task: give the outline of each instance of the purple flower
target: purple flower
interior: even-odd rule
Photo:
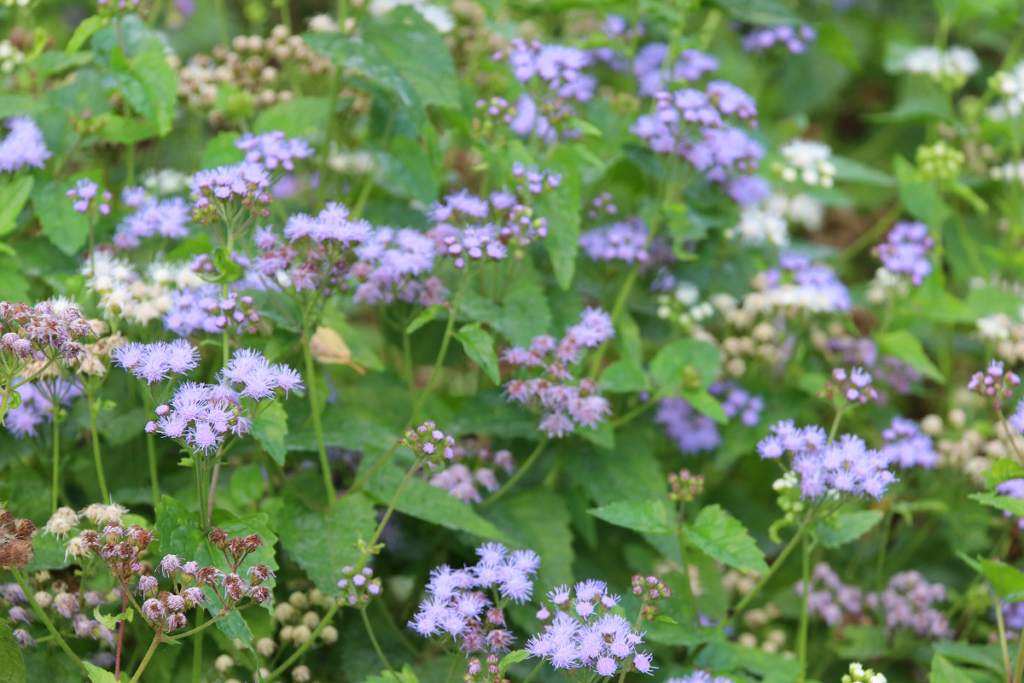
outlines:
[[[795,55],[804,53],[807,49],[808,44],[815,41],[818,37],[816,32],[811,26],[803,26],[796,28],[785,25],[753,29],[742,38],[742,44],[744,51],[754,54],[764,53],[777,45],[782,45],[791,54]]]
[[[619,261],[644,264],[649,263],[650,257],[647,246],[648,231],[646,226],[638,217],[587,231],[580,236],[580,246],[592,260],[598,262]]]
[[[251,163],[261,162],[270,171],[281,169],[287,171],[294,171],[294,160],[307,158],[313,154],[313,150],[306,141],[298,138],[288,138],[282,131],[273,131],[257,135],[248,132],[235,142],[236,147],[246,153],[245,161]]]
[[[264,166],[258,163],[243,162],[232,166],[223,166],[212,169],[200,171],[193,175],[190,182],[191,191],[195,198],[193,209],[193,216],[195,220],[206,223],[221,219],[216,204],[240,204],[248,208],[252,214],[266,217],[270,213],[265,207],[270,201],[269,191],[271,179]]]
[[[720,65],[717,58],[694,49],[686,49],[681,52],[671,72],[665,67],[664,63],[668,55],[668,44],[656,42],[644,45],[637,53],[633,64],[634,74],[637,79],[639,95],[647,97],[655,95],[659,91],[665,90],[667,86],[675,83],[700,80],[706,73],[716,71]]]
[[[173,342],[156,342],[149,344],[129,343],[113,351],[111,355],[115,363],[140,379],[150,384],[162,381],[174,374],[184,374],[198,366],[199,356],[198,350],[182,338]]]
[[[182,198],[171,198],[162,200],[147,200],[139,204],[137,210],[125,218],[117,228],[113,239],[114,245],[121,249],[137,248],[143,239],[158,236],[167,239],[181,239],[188,236],[187,224],[189,217],[189,207]]]
[[[911,629],[919,636],[937,639],[950,637],[950,629],[948,620],[943,610],[936,608],[935,604],[946,601],[946,587],[940,583],[929,583],[918,571],[906,571],[894,575],[881,595],[871,594],[867,596],[866,601],[869,606],[883,611],[885,622],[885,632],[888,637],[893,631],[902,628]]]
[[[923,433],[916,422],[902,417],[894,417],[890,426],[881,433],[885,443],[879,451],[887,460],[901,468],[921,467],[925,469],[933,469],[938,463],[939,456],[934,447],[932,438]]]
[[[819,562],[813,570],[808,588],[808,615],[821,617],[828,626],[837,626],[848,619],[862,616],[864,609],[864,596],[861,588],[844,584],[828,564]],[[797,581],[793,589],[799,596],[804,593],[803,581]]]
[[[41,169],[45,167],[45,163],[52,155],[47,148],[41,131],[34,121],[27,117],[13,117],[7,119],[3,125],[9,132],[0,143],[0,172],[8,173],[18,171],[26,167],[32,167]]]
[[[667,398],[659,401],[654,421],[661,424],[669,438],[675,441],[681,453],[685,455],[693,455],[701,452],[713,450],[722,443],[718,428],[714,420],[694,410],[690,403],[681,398]]]
[[[87,213],[93,205],[93,200],[98,200],[97,205],[99,213],[103,215],[109,214],[110,210],[109,202],[113,196],[107,191],[100,192],[97,184],[89,178],[81,178],[74,187],[66,192],[66,196],[73,200],[73,207],[76,212]]]
[[[925,278],[932,272],[933,267],[929,255],[935,245],[927,225],[919,222],[898,222],[888,233],[885,241],[875,246],[872,251],[881,261],[883,265],[890,273],[906,275],[914,286],[920,286]]]
[[[20,397],[20,403],[5,415],[5,426],[17,438],[37,435],[37,428],[45,422],[52,422],[55,406],[68,406],[82,394],[80,383],[76,380],[67,380],[57,376],[44,376],[22,385],[13,392]]]

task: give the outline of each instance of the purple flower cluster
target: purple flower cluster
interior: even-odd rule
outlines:
[[[524,649],[533,657],[540,658],[550,663],[553,668],[565,670],[586,669],[600,676],[611,677],[624,668],[649,675],[654,669],[650,654],[638,651],[637,647],[643,643],[642,634],[636,632],[625,618],[610,611],[619,603],[619,596],[608,593],[606,583],[596,580],[587,580],[576,584],[572,590],[563,585],[549,592],[547,596],[552,605],[552,611],[544,606],[537,614],[538,619],[545,621],[554,617],[542,632],[529,640]]]
[[[73,200],[73,209],[79,213],[87,213],[93,205],[93,201],[96,200],[99,214],[106,216],[110,213],[110,202],[112,195],[106,191],[100,192],[98,184],[88,178],[83,178],[77,181],[76,186],[66,192],[66,196]]]
[[[258,352],[248,349],[239,349],[221,372],[221,383],[216,385],[186,382],[178,387],[170,403],[157,406],[155,412],[159,419],[146,424],[146,431],[177,440],[195,453],[208,454],[220,447],[228,433],[240,436],[247,434],[252,426],[252,408],[242,402],[245,398],[255,403],[276,396],[279,390],[287,395],[290,391],[302,388],[301,377],[296,371],[283,364],[272,365]]]
[[[634,74],[637,80],[639,94],[645,97],[652,96],[674,84],[699,80],[706,74],[717,70],[720,62],[716,57],[694,49],[683,50],[679,55],[671,71],[664,65],[669,53],[669,47],[666,43],[654,42],[646,45],[638,50],[633,63]]]
[[[269,191],[271,184],[271,178],[263,165],[251,162],[243,162],[238,164],[200,171],[193,175],[190,181],[190,189],[195,198],[192,217],[203,224],[221,220],[218,205],[238,203],[245,207],[255,216],[269,217],[269,211],[266,207],[270,201]]]
[[[433,421],[427,420],[415,428],[407,430],[400,443],[413,450],[418,459],[425,461],[429,467],[439,467],[454,458],[456,444],[454,438],[440,430]]]
[[[834,442],[828,444],[824,430],[817,426],[795,427],[793,420],[779,422],[771,428],[772,434],[758,443],[757,450],[761,459],[777,459],[788,453],[793,456],[792,469],[800,478],[801,497],[815,499],[832,494],[843,494],[880,499],[891,483],[898,481],[888,469],[889,461],[879,452],[867,448],[863,440],[853,435],[844,435]]]
[[[448,293],[442,282],[436,277],[429,276],[434,267],[437,254],[436,243],[431,237],[409,228],[398,230],[390,228],[381,228],[371,232],[364,242],[355,248],[356,261],[351,268],[351,275],[358,282],[353,296],[354,302],[367,304],[388,303],[397,300],[418,304],[425,307],[443,302]]]
[[[41,169],[45,167],[45,162],[51,157],[51,153],[47,148],[41,131],[37,125],[30,117],[13,117],[6,120],[3,125],[9,132],[0,143],[0,172],[14,172],[30,166]]]
[[[659,401],[654,421],[661,425],[670,439],[674,440],[683,455],[693,455],[714,449],[721,445],[721,438],[717,425],[713,419],[695,410],[689,402],[681,398],[667,398]]]
[[[704,671],[696,671],[682,678],[678,678],[674,677],[669,679],[665,683],[733,683],[732,679],[722,676],[714,676]]]
[[[830,626],[836,626],[848,620],[863,615],[864,592],[858,587],[844,584],[827,563],[818,563],[813,570],[808,591],[808,614],[821,617]],[[802,579],[795,584],[794,589],[797,594],[802,595],[804,590]]]
[[[284,229],[284,237],[294,244],[307,240],[321,246],[335,246],[345,249],[361,243],[369,237],[372,229],[368,221],[351,219],[349,209],[341,203],[328,203],[322,211],[315,217],[304,214],[296,214],[289,218]],[[257,237],[257,246],[262,248],[259,237]],[[268,237],[266,232],[264,238]]]
[[[817,40],[817,32],[810,26],[796,27],[785,25],[755,29],[745,35],[742,40],[743,49],[749,53],[758,54],[769,50],[780,43],[791,54],[801,54],[805,52],[808,44]]]
[[[504,605],[510,600],[521,604],[531,599],[533,588],[533,578],[540,565],[540,557],[531,550],[517,550],[510,553],[502,544],[488,542],[475,551],[480,558],[476,565],[455,570],[445,564],[432,570],[426,589],[427,596],[421,603],[409,626],[422,636],[449,635],[467,652],[486,650],[499,652],[508,650],[514,639],[513,635],[506,627]],[[488,591],[501,598],[497,605],[487,596]]]
[[[919,222],[899,222],[889,232],[885,241],[875,246],[872,251],[881,261],[884,267],[892,273],[906,275],[914,286],[920,286],[925,278],[932,272],[933,266],[929,259],[929,255],[935,244],[927,225]]]
[[[668,437],[676,442],[682,455],[692,455],[713,450],[722,444],[718,427],[713,419],[695,410],[689,402],[681,398],[668,398],[660,400],[654,420],[662,426]],[[764,406],[764,397],[753,395],[733,382],[718,382],[709,386],[709,393],[721,399],[723,411],[730,420],[739,416],[744,426],[751,427],[758,425]]]
[[[889,427],[881,432],[885,444],[879,449],[880,453],[888,462],[896,465],[901,468],[921,467],[927,469],[934,468],[938,463],[939,456],[934,447],[933,440],[921,430],[917,423],[912,420],[896,416]]]
[[[585,102],[592,99],[598,79],[581,72],[591,65],[591,57],[586,51],[577,48],[553,44],[545,45],[535,41],[527,41],[515,38],[507,52],[494,55],[496,60],[506,59],[512,68],[515,78],[521,83],[526,84],[535,77],[541,79],[556,98]]]
[[[288,138],[282,131],[273,131],[261,134],[246,133],[234,143],[237,148],[245,153],[245,163],[261,163],[267,170],[274,171],[280,169],[287,171],[294,171],[294,160],[308,158],[313,154],[313,150],[306,141],[299,138]]]
[[[470,261],[486,260],[497,261],[507,259],[510,249],[517,250],[524,248],[537,239],[547,237],[547,226],[544,218],[534,216],[533,210],[527,203],[529,198],[557,187],[561,181],[561,175],[528,168],[516,162],[511,169],[515,181],[514,192],[506,190],[494,192],[486,200],[463,190],[449,195],[431,207],[428,216],[436,225],[427,233],[435,242],[438,254],[453,259],[456,268],[463,268]]]
[[[114,245],[120,249],[133,249],[138,247],[143,239],[158,236],[167,239],[182,239],[188,236],[187,224],[190,212],[187,203],[180,197],[161,200],[147,200],[138,206],[137,210],[128,216],[118,225],[113,239]]]
[[[77,381],[69,381],[56,376],[46,376],[20,386],[15,392],[20,398],[20,403],[6,414],[4,424],[13,435],[19,438],[37,435],[37,429],[42,423],[52,421],[55,406],[69,406],[73,400],[82,395],[81,386]]]
[[[54,357],[58,352],[67,364],[74,361],[82,351],[81,339],[95,335],[89,322],[83,318],[76,307],[68,305],[56,312],[49,302],[44,301],[31,306],[18,302],[0,301],[0,354],[12,354],[22,361],[37,357],[37,351],[48,357]]]
[[[614,201],[613,194],[606,192],[600,192],[590,203],[590,207],[587,212],[588,219],[596,219],[600,216],[616,216],[618,213],[618,208]]]
[[[540,376],[528,379],[511,379],[505,385],[505,392],[510,400],[531,407],[540,407],[544,413],[538,428],[549,436],[561,438],[581,426],[595,428],[610,412],[609,402],[600,395],[596,382],[588,378],[575,381],[568,367],[580,363],[585,349],[595,348],[614,337],[614,329],[609,315],[600,309],[588,308],[584,312],[579,323],[568,328],[564,337],[559,340],[547,335],[536,336],[528,348],[512,347],[503,352],[502,360],[510,365],[530,370],[540,369]]]
[[[645,141],[655,153],[676,155],[704,174],[709,182],[723,184],[741,183],[730,194],[734,200],[747,202],[761,198],[767,194],[767,185],[763,180],[753,179],[749,174],[757,168],[758,161],[764,154],[764,148],[739,127],[729,121],[744,121],[756,128],[757,107],[752,97],[742,89],[725,81],[712,81],[702,90],[687,88],[670,93],[662,90],[655,95],[656,108],[654,113],[639,116],[631,127],[630,131]]]
[[[511,452],[507,450],[492,451],[488,448],[477,444],[454,445],[452,463],[442,471],[432,475],[429,480],[430,485],[447,490],[451,496],[470,504],[483,502],[482,491],[493,492],[499,488],[497,470],[503,470],[507,476],[513,474],[516,468]]]
[[[237,331],[255,332],[260,316],[253,306],[254,302],[252,296],[240,294],[231,290],[225,298],[222,292],[222,288],[210,282],[196,289],[180,289],[170,293],[170,305],[164,314],[162,320],[166,329],[182,337],[189,336],[197,332],[220,334],[229,324],[236,326]]]
[[[878,393],[872,386],[873,376],[861,367],[854,367],[848,372],[843,368],[834,368],[832,374],[832,381],[827,383],[823,392],[825,396],[832,397],[840,394],[847,402],[864,404],[878,399]]]
[[[1001,408],[1002,400],[1011,398],[1013,388],[1020,384],[1020,377],[1012,371],[1005,371],[1003,361],[991,361],[985,372],[979,371],[973,374],[967,385],[968,390],[972,391],[982,396],[992,399],[993,405],[997,410]]]
[[[200,352],[183,338],[172,342],[157,342],[146,344],[131,342],[114,350],[111,355],[115,364],[123,368],[139,379],[149,384],[160,382],[176,374],[185,374],[198,366]]]
[[[871,608],[884,610],[885,624],[885,631],[887,635],[900,628],[910,628],[917,636],[936,638],[948,637],[950,633],[948,619],[944,613],[936,608],[936,604],[946,600],[946,587],[940,583],[929,583],[918,571],[907,571],[896,574],[891,578],[885,591],[880,594],[869,594],[865,600]]]
[[[774,308],[801,309],[813,312],[824,312],[847,311],[852,308],[852,301],[848,289],[829,266],[812,262],[808,257],[793,253],[781,253],[779,257],[779,266],[765,271],[759,275],[764,305]]]
[[[650,259],[647,243],[649,234],[647,227],[639,218],[632,218],[585,232],[580,237],[580,246],[592,260],[597,262],[620,261],[631,263],[647,264]]]

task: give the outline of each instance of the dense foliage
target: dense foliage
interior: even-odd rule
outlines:
[[[1020,683],[1024,672],[1024,405],[1017,368],[1024,357],[1024,39],[1019,2],[980,0],[537,0],[0,0],[0,601],[0,683],[322,681],[359,683],[840,682]]]

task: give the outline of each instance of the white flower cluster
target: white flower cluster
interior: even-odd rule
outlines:
[[[1019,117],[1024,110],[1024,60],[1005,70],[1001,70],[992,76],[991,83],[996,92],[1002,97],[1001,101],[990,108],[988,112],[991,118],[998,120]],[[1015,177],[1020,177],[1019,170]]]
[[[808,195],[800,193],[790,195],[775,193],[770,196],[766,203],[766,210],[783,216],[790,225],[799,225],[812,232],[820,230],[824,223],[825,207],[820,201]]]
[[[960,46],[952,46],[944,50],[933,46],[926,46],[913,49],[905,55],[900,66],[900,71],[912,74],[926,76],[938,83],[956,88],[963,86],[967,79],[980,69],[979,59],[971,49]]]
[[[774,167],[784,181],[793,183],[801,182],[807,185],[828,188],[833,187],[836,169],[831,160],[832,150],[830,146],[821,142],[798,139],[794,139],[779,149],[785,161],[777,162]]]
[[[738,224],[726,233],[728,237],[738,239],[745,243],[755,245],[763,245],[768,244],[781,247],[789,244],[789,238],[787,222],[781,212],[768,205],[763,206],[751,205],[741,209]]]
[[[8,74],[14,71],[17,66],[24,62],[25,57],[24,53],[14,46],[10,40],[5,39],[0,42],[0,73]]]
[[[883,673],[877,673],[871,669],[864,669],[863,665],[858,662],[850,663],[849,672],[842,677],[842,683],[887,683],[887,679]]]
[[[659,294],[657,313],[658,317],[665,320],[674,319],[682,326],[688,329],[712,316],[715,312],[715,307],[709,302],[700,300],[699,289],[693,284],[689,282],[680,282],[672,294]]]
[[[155,262],[149,266],[145,279],[125,260],[104,252],[95,254],[94,262],[87,261],[81,271],[87,278],[86,287],[100,295],[99,304],[104,317],[109,320],[115,318],[129,320],[144,325],[159,318],[170,309],[173,304],[171,289],[199,289],[206,282],[185,263],[174,263]]]

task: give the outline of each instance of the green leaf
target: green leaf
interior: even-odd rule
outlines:
[[[361,556],[354,545],[361,539],[369,543],[377,524],[375,508],[370,499],[360,493],[355,493],[336,500],[326,511],[307,511],[297,501],[287,501],[276,516],[282,547],[321,591],[328,595],[338,595],[337,581],[341,578],[341,569],[347,565],[356,565]]]
[[[546,220],[548,236],[543,242],[550,256],[558,285],[564,290],[568,290],[574,278],[576,258],[579,248],[580,222],[581,181],[578,164],[570,151],[563,147],[555,152],[545,166],[545,170],[561,173],[560,185],[541,194],[536,205],[537,214]]]
[[[782,0],[714,0],[713,4],[725,11],[732,18],[743,23],[759,25],[803,24],[803,20]]]
[[[406,328],[406,333],[410,335],[438,317],[439,315],[447,310],[445,307],[439,304],[435,304],[417,313],[419,314],[410,322]]]
[[[1024,517],[1024,499],[1014,498],[993,493],[975,493],[968,496],[970,498],[990,507],[1009,512],[1014,515],[1020,517]]]
[[[863,510],[842,513],[836,516],[834,524],[819,523],[817,529],[818,537],[823,546],[827,548],[837,548],[859,538],[877,524],[882,518],[882,512],[875,510]]]
[[[32,189],[31,198],[33,207],[47,237],[60,251],[69,256],[75,256],[88,240],[88,221],[85,215],[77,212],[73,208],[72,203],[66,195],[66,190],[71,188],[72,184],[60,185],[53,181],[46,183],[36,183]]]
[[[244,158],[244,153],[237,148],[236,144],[240,134],[232,132],[225,132],[219,134],[210,140],[204,149],[200,165],[202,169],[212,169],[220,166],[231,165],[241,162]]]
[[[609,422],[605,421],[600,423],[595,427],[581,427],[576,433],[583,438],[603,449],[610,450],[615,448],[615,434],[614,430]]]
[[[243,506],[259,501],[262,496],[264,488],[263,469],[257,464],[246,464],[237,467],[232,471],[230,480],[229,489],[231,496],[238,505]]]
[[[98,139],[108,142],[119,144],[132,144],[160,136],[160,132],[155,124],[147,120],[120,116],[110,113],[106,113],[95,117],[95,121],[101,126],[96,135]]]
[[[68,558],[64,541],[51,534],[38,533],[32,540],[34,554],[32,562],[26,569],[27,572],[35,572],[46,569],[61,569],[71,565],[75,562]]]
[[[379,675],[371,676],[366,679],[364,683],[419,683],[418,678],[409,665],[405,664],[400,672],[383,671]]]
[[[573,567],[575,556],[573,549],[572,516],[565,500],[559,496],[553,496],[543,490],[535,488],[502,498],[500,504],[486,508],[487,516],[499,530],[510,538],[514,547],[532,549],[544,558],[539,570],[538,585],[552,586],[573,581]]]
[[[145,51],[135,56],[130,63],[117,46],[112,53],[111,73],[119,90],[133,109],[156,126],[162,137],[171,131],[177,97],[177,77],[161,52]]]
[[[767,572],[769,568],[764,560],[764,556],[742,523],[737,520],[716,504],[703,508],[692,525],[688,527],[687,540],[696,547],[713,559],[742,571]]]
[[[253,419],[252,435],[263,447],[272,458],[280,465],[284,465],[287,449],[285,443],[288,433],[287,416],[283,407],[280,402],[275,401]]]
[[[235,261],[225,247],[219,247],[213,251],[213,263],[219,273],[214,277],[207,276],[205,279],[210,282],[234,282],[242,278],[242,269]]]
[[[468,357],[480,366],[487,376],[497,385],[500,381],[498,360],[495,350],[493,337],[477,323],[471,323],[462,327],[455,333],[455,337],[460,341]]]
[[[373,18],[364,25],[363,35],[366,41],[377,49],[409,84],[423,103],[448,108],[459,108],[461,101],[460,87],[453,60],[441,34],[416,11],[410,7],[397,7],[391,11]]]
[[[8,623],[7,619],[0,619],[0,683],[26,683],[26,670],[21,648],[18,644]]]
[[[697,390],[689,389],[683,389],[679,394],[679,396],[689,402],[692,407],[699,412],[713,419],[718,423],[723,425],[728,423],[728,418],[720,402],[713,396],[704,389]]]
[[[375,167],[375,178],[379,186],[396,196],[408,198],[428,205],[438,198],[438,183],[435,174],[436,165],[429,152],[422,144],[407,136],[394,136],[390,139],[388,149],[374,151]]]
[[[506,542],[508,537],[502,533],[489,521],[483,518],[467,504],[450,496],[447,491],[433,486],[423,479],[414,476],[408,482],[395,508],[400,512],[446,528],[467,532],[481,538]],[[398,467],[391,466],[385,468],[366,484],[365,492],[381,504],[389,504],[404,474]]]
[[[499,663],[499,670],[502,677],[510,666],[515,663],[523,661],[529,658],[530,654],[524,650],[516,650],[509,653],[502,658]]]
[[[973,683],[974,679],[965,671],[956,666],[940,654],[935,654],[932,659],[929,675],[929,683]]]
[[[861,67],[855,50],[847,33],[834,23],[829,23],[818,26],[818,43],[829,55],[848,68],[854,71],[859,71]]]
[[[113,614],[105,614],[100,611],[99,607],[95,607],[93,614],[94,619],[106,627],[113,630],[117,625],[118,622],[123,621],[132,622],[134,617],[134,611],[130,606],[126,611]]]
[[[117,680],[112,673],[91,663],[92,662],[82,661],[87,671],[90,683],[117,683]]]
[[[628,360],[618,360],[606,367],[599,379],[599,386],[603,392],[612,393],[632,393],[650,390],[650,383],[642,367]]]
[[[877,333],[874,338],[882,354],[891,355],[906,363],[927,378],[937,382],[944,382],[944,376],[926,354],[918,338],[906,330],[897,330],[897,331]]]
[[[706,389],[716,380],[720,372],[721,360],[720,353],[717,347],[707,342],[694,339],[685,339],[673,342],[661,348],[650,363],[650,372],[655,385],[659,387],[670,388],[678,387],[685,382],[689,385],[696,385]]]
[[[198,514],[190,511],[175,499],[164,495],[155,510],[156,521],[154,527],[156,537],[160,539],[161,551],[166,554],[176,554],[184,560],[194,560],[202,566],[215,566],[225,572],[230,570],[222,553],[210,543],[206,530],[200,527]],[[275,571],[280,569],[274,553],[277,537],[269,528],[267,514],[259,513],[237,517],[221,509],[215,509],[212,524],[226,531],[229,538],[250,535],[256,532],[263,539],[263,545],[250,555],[239,569],[239,574],[244,576],[248,568],[256,564],[265,564]],[[217,627],[230,639],[238,638],[247,643],[253,641],[253,635],[241,613],[234,612],[217,622]],[[218,602],[210,589],[205,589],[211,601],[207,610],[217,610]],[[272,575],[264,584],[273,590],[277,579]],[[267,611],[272,609],[272,605],[266,604]]]
[[[0,236],[8,234],[17,227],[17,218],[29,199],[34,182],[33,175],[22,175],[0,186]]]
[[[324,126],[331,114],[329,98],[305,96],[296,98],[287,102],[280,102],[260,112],[253,125],[253,132],[260,133],[282,130],[287,136],[300,138],[313,142],[322,142],[324,135]]]
[[[895,179],[889,175],[855,160],[833,155],[831,160],[836,170],[836,179],[840,181],[858,183],[883,187],[895,187]]]
[[[1013,602],[1024,600],[1024,573],[1015,568],[1001,562],[985,559],[981,561],[982,573],[989,582],[997,596],[1006,601]]]
[[[954,641],[944,640],[935,643],[933,647],[935,653],[957,662],[965,663],[984,668],[1000,675],[1004,674],[1003,664],[1001,656],[1001,650],[999,644],[984,645],[972,644],[961,641]]]
[[[677,526],[672,513],[666,501],[659,499],[636,501],[620,501],[587,511],[589,514],[617,526],[621,526],[642,533],[668,534],[676,532]]]
[[[94,15],[87,18],[80,23],[65,48],[65,53],[69,55],[77,51],[99,30],[104,27],[107,21],[105,17],[98,15]]]
[[[930,227],[933,231],[937,231],[945,221],[952,215],[950,209],[943,201],[939,192],[932,184],[917,179],[915,167],[902,157],[898,156],[894,158],[894,167],[899,183],[899,193],[902,203],[910,214]]]
[[[1020,478],[1024,478],[1024,467],[1012,458],[1005,457],[994,461],[989,469],[983,473],[986,483],[986,487],[993,490],[997,485],[1011,479]]]

